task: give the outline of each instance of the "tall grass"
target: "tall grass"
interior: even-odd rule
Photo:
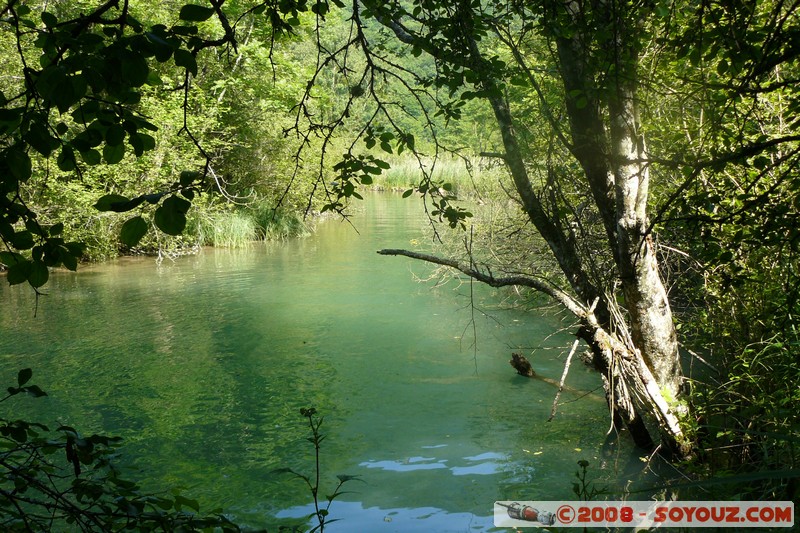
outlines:
[[[213,212],[199,218],[199,222],[195,230],[197,232],[198,240],[202,245],[229,248],[241,248],[249,245],[256,239],[256,226],[254,220],[244,212],[225,210]]]
[[[199,245],[228,248],[240,248],[249,246],[257,242],[278,240],[309,235],[310,228],[299,214],[276,211],[270,201],[255,201],[245,206],[227,206],[223,207],[199,206],[195,216],[187,229],[187,233],[195,235]]]
[[[256,235],[259,240],[273,241],[296,237],[307,236],[312,232],[310,226],[300,213],[275,210],[273,202],[261,201],[256,201],[246,208],[245,212],[251,217],[256,227]]]
[[[499,182],[505,175],[505,170],[500,162],[494,159],[481,158],[475,157],[467,161],[453,156],[447,156],[434,159],[422,159],[422,164],[425,171],[430,173],[433,180],[438,184],[449,183],[452,187],[451,192],[460,197],[481,197],[488,196],[500,190]],[[418,160],[410,156],[385,158],[391,167],[374,180],[375,188],[386,190],[406,190],[421,181],[423,174]]]

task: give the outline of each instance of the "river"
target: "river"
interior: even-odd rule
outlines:
[[[616,488],[642,470],[638,454],[625,443],[603,447],[608,418],[598,376],[574,360],[555,420],[547,422],[556,388],[544,381],[517,376],[508,363],[512,351],[523,350],[541,376],[558,380],[572,339],[557,316],[509,308],[496,290],[475,286],[477,339],[472,334],[469,285],[420,283],[432,268],[405,258],[378,256],[376,249],[424,247],[431,239],[418,204],[386,193],[368,196],[350,224],[336,220],[323,221],[311,237],[235,250],[204,250],[198,255],[157,264],[152,258],[126,258],[99,265],[81,266],[78,272],[53,272],[34,318],[35,298],[30,287],[0,284],[0,362],[4,386],[12,385],[19,368],[33,367],[34,382],[50,393],[46,399],[17,398],[1,407],[51,425],[68,424],[86,432],[103,432],[124,437],[123,460],[153,490],[180,485],[207,509],[218,507],[246,527],[274,529],[283,524],[304,524],[312,509],[310,493],[300,480],[273,471],[285,467],[312,474],[312,450],[300,408],[314,406],[323,417],[322,494],[332,491],[338,474],[359,476],[332,505],[330,531],[492,531],[493,501],[576,499],[571,489],[578,460],[588,460],[590,478]]]

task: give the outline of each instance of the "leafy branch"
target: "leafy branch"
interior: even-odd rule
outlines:
[[[201,531],[216,527],[224,533],[239,531],[238,527],[216,510],[209,515],[199,515],[199,501],[183,496],[177,489],[170,494],[151,494],[143,492],[137,482],[123,478],[112,462],[121,438],[99,435],[83,436],[74,428],[63,425],[52,432],[45,424],[0,418],[0,529],[7,531],[49,531],[69,529],[84,532],[101,532],[128,529],[143,531]],[[19,370],[16,387],[8,387],[8,394],[0,402],[23,393],[36,397],[47,396],[40,387],[28,384],[33,374],[30,368]],[[65,457],[68,467],[64,467],[59,457]]]
[[[359,480],[358,476],[341,474],[337,475],[338,483],[331,494],[325,496],[325,503],[321,502],[319,493],[321,472],[320,457],[321,443],[327,438],[319,431],[324,419],[317,416],[316,408],[301,408],[300,414],[306,418],[312,435],[306,439],[314,445],[314,472],[311,476],[287,467],[273,470],[274,474],[290,473],[304,482],[313,496],[314,506],[314,513],[308,517],[316,519],[317,525],[310,531],[323,533],[325,525],[338,520],[328,518],[330,514],[329,510],[335,498],[345,493],[342,488],[345,483],[352,480]]]

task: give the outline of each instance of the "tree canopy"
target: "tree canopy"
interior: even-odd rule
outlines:
[[[499,184],[536,237],[516,243],[513,259],[490,252],[479,258],[468,249],[461,257],[424,256],[400,249],[381,252],[441,263],[488,284],[525,286],[548,295],[575,316],[576,334],[591,348],[593,365],[602,373],[615,426],[628,428],[636,443],[686,457],[696,446],[695,424],[706,416],[686,406],[680,333],[714,332],[697,343],[735,354],[777,335],[795,347],[798,300],[800,101],[800,19],[796,2],[543,0],[532,2],[410,0],[406,2],[276,0],[264,2],[213,0],[177,5],[128,0],[55,4],[9,0],[0,9],[6,51],[0,97],[0,229],[8,282],[43,287],[51,267],[77,268],[87,243],[66,236],[64,222],[51,223],[35,206],[70,205],[43,201],[53,180],[91,191],[97,211],[128,214],[118,227],[122,245],[136,247],[152,228],[175,237],[192,224],[191,207],[205,198],[234,200],[257,189],[277,206],[328,209],[346,215],[349,201],[390,167],[389,158],[404,154],[418,163],[418,177],[405,195],[421,194],[432,220],[465,229],[473,213],[455,201],[451,185],[435,178],[434,167],[442,153],[497,159],[507,171]],[[484,130],[480,136],[457,131],[470,120]],[[113,170],[128,161],[137,176],[119,176]],[[252,178],[270,164],[266,181]],[[235,170],[241,160],[252,173]]]

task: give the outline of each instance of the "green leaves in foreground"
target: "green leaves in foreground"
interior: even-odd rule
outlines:
[[[154,221],[157,227],[166,234],[176,236],[181,234],[185,228],[187,220],[186,214],[191,206],[189,201],[176,195],[172,195],[164,201],[160,207],[155,210]]]
[[[0,251],[0,262],[7,271],[6,278],[10,286],[27,282],[35,289],[42,287],[49,280],[49,268],[62,266],[70,270],[75,271],[84,251],[84,245],[76,242],[66,242],[62,236],[63,224],[57,224],[47,227],[41,225],[35,219],[26,221],[24,229],[17,229],[8,222],[0,223],[0,235],[6,243],[10,244],[19,251]]]
[[[48,396],[39,386],[36,385],[24,386],[29,382],[32,377],[33,373],[30,368],[26,368],[19,371],[17,379],[18,387],[7,387],[8,395],[0,401],[2,401],[12,396],[23,393],[26,393],[34,397]]]
[[[287,467],[273,470],[272,474],[282,474],[289,473],[304,481],[314,500],[314,512],[308,518],[316,518],[318,525],[310,531],[323,531],[325,525],[338,519],[327,519],[330,514],[329,510],[334,500],[340,495],[346,493],[342,489],[343,485],[349,481],[360,480],[359,476],[341,474],[336,476],[339,481],[333,492],[325,497],[327,504],[323,505],[319,498],[320,494],[319,480],[320,476],[320,457],[321,443],[326,437],[319,431],[324,418],[317,416],[316,407],[300,408],[300,414],[306,418],[312,435],[306,439],[314,445],[316,471],[313,476],[306,475]]]
[[[121,438],[102,435],[83,435],[73,427],[62,426],[52,430],[43,424],[17,419],[7,419],[0,414],[0,484],[3,488],[3,500],[0,506],[0,522],[7,531],[59,531],[74,530],[93,532],[132,530],[139,531],[220,531],[224,533],[238,531],[239,527],[224,517],[218,508],[207,515],[200,515],[199,501],[183,495],[176,489],[164,494],[154,494],[143,491],[136,481],[121,477],[121,471],[112,464],[117,458]],[[35,397],[47,396],[38,386],[28,384],[34,374],[29,367],[18,371],[17,386],[8,387],[8,393],[0,403],[22,393]]]
[[[373,183],[374,177],[378,176],[385,170],[391,168],[388,163],[369,154],[356,156],[350,153],[345,153],[340,161],[332,168],[337,174],[336,180],[332,183],[331,192],[335,193],[335,199],[322,207],[322,213],[329,210],[342,213],[345,207],[344,201],[351,198],[364,199],[357,190],[360,185],[368,186]]]
[[[154,211],[152,221],[159,230],[168,235],[177,236],[183,233],[187,223],[187,214],[191,206],[190,199],[194,198],[196,189],[192,186],[192,181],[200,175],[194,172],[184,172],[181,176],[181,186],[172,192],[153,193],[142,195],[130,199],[121,195],[112,193],[101,196],[93,206],[101,212],[127,212],[145,204],[156,205],[162,202]],[[137,215],[124,222],[120,231],[120,242],[129,247],[136,246],[147,233],[149,228],[147,220],[141,215]]]
[[[120,232],[120,241],[127,246],[130,247],[136,246],[146,234],[148,230],[148,225],[142,216],[136,216],[126,221],[123,225]]]

